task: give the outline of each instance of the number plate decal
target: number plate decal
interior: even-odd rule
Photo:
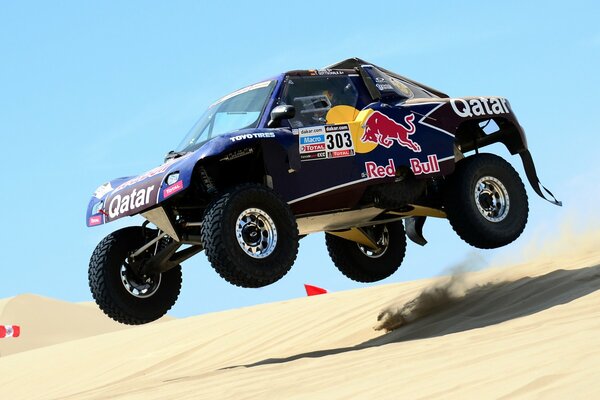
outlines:
[[[302,161],[307,161],[347,157],[355,155],[354,145],[348,124],[340,124],[338,125],[329,125],[298,129],[300,157]]]

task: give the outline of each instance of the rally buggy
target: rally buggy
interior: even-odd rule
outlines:
[[[450,98],[446,94],[359,59],[349,59],[319,70],[290,71],[231,93],[211,105],[176,150],[168,153],[163,164],[139,176],[115,179],[99,187],[89,203],[86,220],[89,227],[139,213],[147,220],[143,225],[116,230],[101,241],[92,254],[89,269],[89,283],[96,302],[109,317],[126,324],[142,324],[162,317],[177,299],[181,284],[181,262],[203,250],[219,275],[234,285],[256,288],[270,284],[284,277],[296,259],[299,237],[324,230],[327,248],[336,267],[349,278],[361,282],[374,282],[388,277],[398,269],[405,255],[406,236],[420,244],[426,243],[421,230],[426,217],[447,218],[459,237],[478,248],[496,248],[512,242],[523,232],[528,216],[528,200],[523,183],[509,163],[496,155],[480,153],[480,148],[500,141],[513,154],[520,154],[528,179],[536,193],[544,197],[526,142],[524,133],[505,97]],[[556,205],[560,203],[546,190]]]

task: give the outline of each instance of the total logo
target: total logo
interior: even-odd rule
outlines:
[[[108,212],[110,218],[115,218],[124,213],[144,206],[150,203],[150,197],[156,186],[153,185],[146,188],[143,188],[139,190],[135,189],[129,194],[123,195],[123,196],[119,194],[113,197],[110,202]]]
[[[318,144],[314,144],[302,145],[300,147],[300,151],[301,153],[317,151],[321,151],[326,150],[326,144],[324,143],[316,143]]]
[[[96,216],[91,216],[88,221],[88,225],[91,226],[95,226],[101,224],[102,224],[102,216],[100,215],[94,215]]]
[[[428,174],[439,172],[440,168],[437,156],[434,154],[428,156],[428,161],[421,162],[418,158],[412,158],[409,160],[411,169],[415,175]]]
[[[390,158],[387,165],[383,166],[379,166],[374,162],[370,161],[365,163],[365,167],[366,173],[367,178],[377,178],[394,177],[396,173],[396,170],[393,159]]]
[[[368,118],[363,126],[364,133],[360,140],[364,143],[367,142],[376,143],[385,147],[389,148],[395,143],[410,149],[414,152],[421,152],[421,148],[419,144],[413,141],[409,136],[415,133],[416,128],[413,122],[415,116],[411,113],[404,118],[405,126],[378,111],[374,111]]]

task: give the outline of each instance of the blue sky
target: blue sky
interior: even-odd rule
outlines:
[[[531,213],[526,233],[512,245],[495,251],[476,251],[460,241],[445,220],[429,220],[424,229],[430,243],[423,248],[410,243],[402,269],[383,282],[390,283],[437,275],[476,253],[489,262],[500,257],[519,263],[532,242],[556,235],[563,222],[576,217],[579,226],[597,221],[598,177],[597,148],[600,143],[600,116],[597,105],[600,88],[600,28],[596,21],[600,8],[595,1],[547,2],[381,2],[374,3],[328,2],[235,2],[206,4],[195,1],[149,2],[0,2],[0,138],[4,155],[0,159],[4,179],[0,200],[1,233],[0,298],[29,292],[70,301],[91,300],[86,280],[90,253],[101,238],[121,226],[141,223],[134,217],[96,228],[86,228],[84,214],[90,196],[98,185],[115,177],[138,174],[159,164],[167,151],[174,148],[209,104],[229,92],[285,70],[321,67],[355,55],[456,96],[498,95],[507,97],[525,130],[543,182],[566,204],[560,210],[529,192]],[[364,287],[341,276],[327,256],[322,233],[302,239],[299,256],[291,272],[277,284],[261,289],[239,289],[221,280],[202,254],[184,263],[184,285],[173,315],[183,316],[303,296],[303,283],[315,284],[333,291]],[[489,149],[508,157],[502,146]],[[509,159],[522,174],[518,157]]]

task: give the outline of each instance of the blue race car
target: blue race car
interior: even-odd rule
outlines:
[[[521,235],[528,219],[528,200],[522,180],[508,162],[493,154],[479,153],[482,147],[499,142],[521,157],[527,177],[537,194],[561,205],[539,182],[523,131],[505,97],[452,98],[441,92],[355,57],[319,70],[290,71],[231,93],[211,105],[175,151],[169,151],[163,164],[141,175],[112,180],[97,188],[87,208],[87,226],[99,225],[139,213],[146,220],[143,225],[119,229],[102,240],[92,254],[89,269],[89,282],[94,299],[108,316],[125,324],[149,323],[165,314],[177,300],[181,285],[181,263],[203,250],[219,275],[234,285],[253,288],[268,285],[284,277],[295,261],[301,236],[324,231],[328,251],[335,265],[350,279],[369,283],[388,277],[398,269],[405,255],[406,236],[423,246],[422,227],[427,217],[447,218],[459,237],[477,248],[495,248],[509,244]]]

